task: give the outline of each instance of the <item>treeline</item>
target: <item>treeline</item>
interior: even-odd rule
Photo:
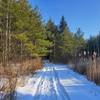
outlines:
[[[79,27],[76,32],[77,33],[72,33],[69,28],[67,23],[63,15],[60,20],[60,21],[59,25],[56,25],[51,19],[47,22],[46,27],[48,40],[50,40],[53,44],[54,45],[50,48],[51,52],[50,54],[49,52],[49,56],[48,54],[50,60],[56,63],[56,62],[63,63],[67,63],[74,60],[75,55],[76,57],[77,51],[78,53],[81,49],[82,51],[85,45],[85,41],[83,37],[83,33],[84,34]]]
[[[88,52],[89,50],[89,54],[92,55],[94,51],[96,52],[96,56],[99,57],[100,55],[100,34],[99,32],[97,36],[92,36],[87,40],[86,49]]]
[[[28,1],[29,0],[0,0],[0,57],[0,62],[5,66],[6,63],[13,60],[17,60],[22,61],[27,58],[29,57],[30,58],[43,57],[48,55],[52,61],[56,61],[57,62],[62,61],[67,62],[70,57],[71,59],[74,55],[74,51],[76,51],[76,49],[82,49],[83,45],[84,45],[85,41],[83,37],[83,33],[79,28],[75,34],[71,32],[63,15],[61,19],[59,25],[55,25],[55,24],[51,19],[45,24],[39,11],[38,8],[32,8]]]

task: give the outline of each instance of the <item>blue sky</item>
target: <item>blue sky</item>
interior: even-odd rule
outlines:
[[[94,35],[98,34],[98,33],[100,30],[100,0],[29,0],[31,4],[33,7],[38,6],[42,15],[43,18],[46,22],[49,18],[53,18],[51,19],[57,24],[59,24],[60,19],[62,15],[64,15],[69,26],[71,31],[73,32],[77,32],[76,31],[79,26],[84,33],[85,33],[84,36],[85,38],[89,38],[91,36],[89,35]]]

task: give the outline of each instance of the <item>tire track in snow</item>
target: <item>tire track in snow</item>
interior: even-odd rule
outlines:
[[[44,68],[42,72],[40,77],[38,78],[40,79],[37,79],[35,84],[34,85],[35,90],[33,94],[34,94],[33,100],[38,100],[39,97],[37,96],[40,85],[43,80],[43,77],[45,74],[46,69]]]
[[[44,71],[43,71],[41,76],[40,76],[38,80],[35,84],[34,86],[35,90],[35,91],[34,95],[33,100],[45,100],[43,99],[42,99],[42,95],[44,94],[42,94],[44,90],[42,89],[46,89],[45,86],[47,84],[45,84],[47,80],[47,77],[46,77],[48,73],[46,72],[50,71],[49,76],[50,76],[49,80],[50,82],[50,84],[52,87],[51,86],[52,90],[51,92],[50,90],[51,94],[54,93],[54,96],[53,94],[51,98],[47,99],[47,100],[51,100],[52,97],[53,98],[53,100],[58,100],[56,99],[57,97],[56,98],[57,95],[53,87],[51,83],[54,83],[50,81],[52,81],[52,77],[50,73],[52,72],[49,70],[52,70],[48,68],[44,68]],[[54,91],[55,92],[53,92],[53,91]],[[40,95],[40,93],[41,93],[41,94]],[[44,95],[45,97],[45,94]]]
[[[54,67],[53,66],[55,65],[50,64],[51,75],[52,81],[53,86],[55,91],[56,96],[56,100],[71,100],[67,92],[61,84],[59,80],[58,74],[57,73]],[[54,100],[55,100],[55,99],[54,98]]]
[[[49,94],[48,95],[51,94],[50,98],[49,96],[46,96],[46,94],[44,94],[44,97],[40,96],[38,100],[43,100],[46,99],[46,100],[57,100],[57,95],[53,85],[52,72],[50,68],[46,68],[46,71],[48,71],[48,73],[45,74],[44,76],[44,78],[41,85],[40,85],[40,90],[42,94],[42,91],[45,91],[45,89],[47,89],[49,91]],[[46,76],[49,76],[48,79],[47,78]],[[48,87],[49,89],[47,89]],[[47,94],[47,91],[46,91]],[[51,86],[49,87],[49,86]],[[47,81],[48,80],[48,81]],[[47,83],[47,84],[46,83]],[[49,85],[48,85],[49,84]],[[46,98],[45,97],[46,97]]]
[[[91,97],[91,93],[87,93],[89,92],[93,89],[92,86],[90,88],[86,89],[87,86],[86,87],[84,86],[80,86],[81,83],[78,82],[79,83],[78,87],[74,86],[71,88],[69,89],[73,89],[75,92],[74,94],[73,92],[73,94],[68,91],[69,87],[68,89],[69,85],[67,88],[67,80],[66,83],[66,88],[63,87],[65,87],[61,81],[60,78],[62,77],[60,77],[58,69],[56,68],[59,66],[51,63],[45,63],[45,67],[36,73],[35,74],[32,79],[28,79],[30,80],[28,84],[23,88],[19,88],[19,92],[20,90],[25,94],[29,94],[27,95],[21,95],[21,99],[17,99],[20,100],[29,100],[27,99],[32,100],[75,100],[73,99],[78,100],[80,97],[80,100],[83,98],[81,98],[82,96],[87,97],[87,100],[91,99],[92,100],[100,100],[97,98],[100,96],[97,96],[97,97],[92,95]],[[79,80],[80,82],[81,80],[84,84],[84,79],[81,79],[81,77],[78,77],[78,75],[72,71],[68,70],[65,71],[68,71],[67,74],[65,74],[66,72],[63,74],[60,75],[65,75],[66,77],[66,81],[68,76],[69,79],[69,75],[70,76]],[[89,83],[85,82],[86,85],[91,85]],[[79,91],[79,92],[76,92],[78,90],[75,89],[79,89]],[[94,98],[96,99],[92,99],[92,97]],[[27,96],[28,98],[28,99],[26,98]],[[80,91],[81,90],[82,88],[82,91]],[[75,82],[77,83],[77,81]],[[72,83],[71,85],[73,85]],[[21,93],[20,91],[19,93]],[[78,99],[75,99],[76,98]]]
[[[67,92],[61,84],[59,80],[59,78],[55,69],[53,67],[53,71],[52,71],[54,76],[53,77],[53,82],[57,90],[55,91],[59,91],[58,92],[59,97],[58,100],[71,100]]]
[[[61,84],[60,84],[58,76],[55,70],[51,65],[50,68],[46,67],[45,66],[45,70],[40,78],[40,80],[38,82],[37,88],[35,92],[34,100],[44,100],[44,98],[48,100],[52,100],[50,99],[55,100],[71,100],[69,97],[67,93]],[[50,87],[49,91],[52,96],[51,97],[47,96],[46,95],[44,92],[44,97],[43,95],[42,97],[43,94],[42,94],[45,90],[45,89],[49,90],[46,88],[49,88],[48,83],[50,86]],[[42,93],[39,95],[37,94]],[[47,77],[48,76],[50,77]]]

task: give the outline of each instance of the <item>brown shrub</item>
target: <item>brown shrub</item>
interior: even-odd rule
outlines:
[[[34,71],[41,68],[42,68],[42,60],[41,58],[38,58],[34,59],[28,59],[21,62],[23,63],[18,62],[14,63],[15,62],[8,62],[10,63],[6,66],[4,67],[1,63],[0,68],[0,81],[5,82],[1,85],[0,83],[0,94],[1,92],[1,91],[6,93],[7,95],[4,96],[4,99],[7,100],[5,99],[9,100],[13,100],[15,88],[16,88],[17,80],[19,76],[23,76],[28,74],[36,72]]]
[[[98,84],[100,84],[100,59],[96,59],[92,60],[93,59],[87,59],[89,60],[77,62],[74,66],[74,70],[82,74],[85,74],[89,80],[93,81]]]

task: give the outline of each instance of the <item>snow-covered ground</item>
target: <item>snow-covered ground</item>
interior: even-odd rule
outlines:
[[[16,90],[17,100],[100,100],[100,87],[96,86],[94,83],[90,82],[83,76],[76,73],[69,69],[68,69],[66,65],[54,64],[46,62],[45,62],[44,66],[45,66],[44,68],[38,71],[37,71],[35,75],[30,77],[29,75],[29,77],[27,82],[26,82],[24,87],[17,87]]]

